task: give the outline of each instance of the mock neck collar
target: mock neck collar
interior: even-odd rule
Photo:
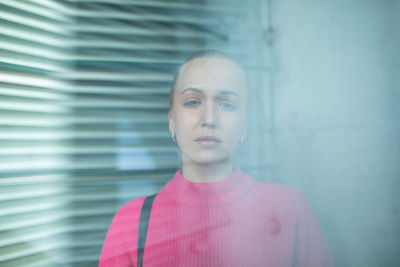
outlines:
[[[168,194],[169,197],[172,198],[183,205],[189,206],[204,207],[217,206],[236,201],[242,197],[251,190],[254,180],[249,176],[243,173],[241,169],[237,166],[236,166],[233,173],[225,179],[219,181],[213,182],[196,183],[185,179],[182,175],[181,169],[177,171],[172,179],[168,182],[162,191]]]

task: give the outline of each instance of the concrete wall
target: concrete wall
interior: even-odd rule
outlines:
[[[319,0],[296,1],[292,0],[272,0],[272,20],[276,33],[275,47],[279,71],[273,76],[274,113],[276,132],[275,138],[277,165],[273,174],[277,181],[294,186],[304,193],[311,203],[331,245],[337,266],[400,266],[400,210],[398,206],[400,198],[400,61],[399,57],[400,41],[400,1],[354,0],[339,0],[335,1]]]

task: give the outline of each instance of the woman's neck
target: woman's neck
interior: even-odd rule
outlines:
[[[199,164],[191,162],[182,162],[182,176],[187,180],[193,182],[199,183],[212,182],[216,182],[224,179],[228,177],[233,173],[234,169],[232,161],[222,162],[207,164]]]

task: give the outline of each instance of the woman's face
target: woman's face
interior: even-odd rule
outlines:
[[[241,137],[245,135],[247,126],[246,117],[247,91],[244,73],[241,68],[227,59],[215,57],[204,57],[191,60],[183,66],[175,86],[173,106],[169,114],[169,123],[170,131],[176,134],[177,143],[181,150],[183,162],[194,162],[198,164],[206,164],[222,162],[233,159],[233,155]]]

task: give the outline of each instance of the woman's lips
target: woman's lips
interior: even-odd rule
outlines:
[[[212,136],[203,136],[193,140],[202,146],[205,147],[213,147],[220,143],[221,141],[220,139]]]
[[[203,136],[201,137],[200,137],[194,140],[195,141],[209,141],[220,142],[222,141],[218,138],[213,136]]]

